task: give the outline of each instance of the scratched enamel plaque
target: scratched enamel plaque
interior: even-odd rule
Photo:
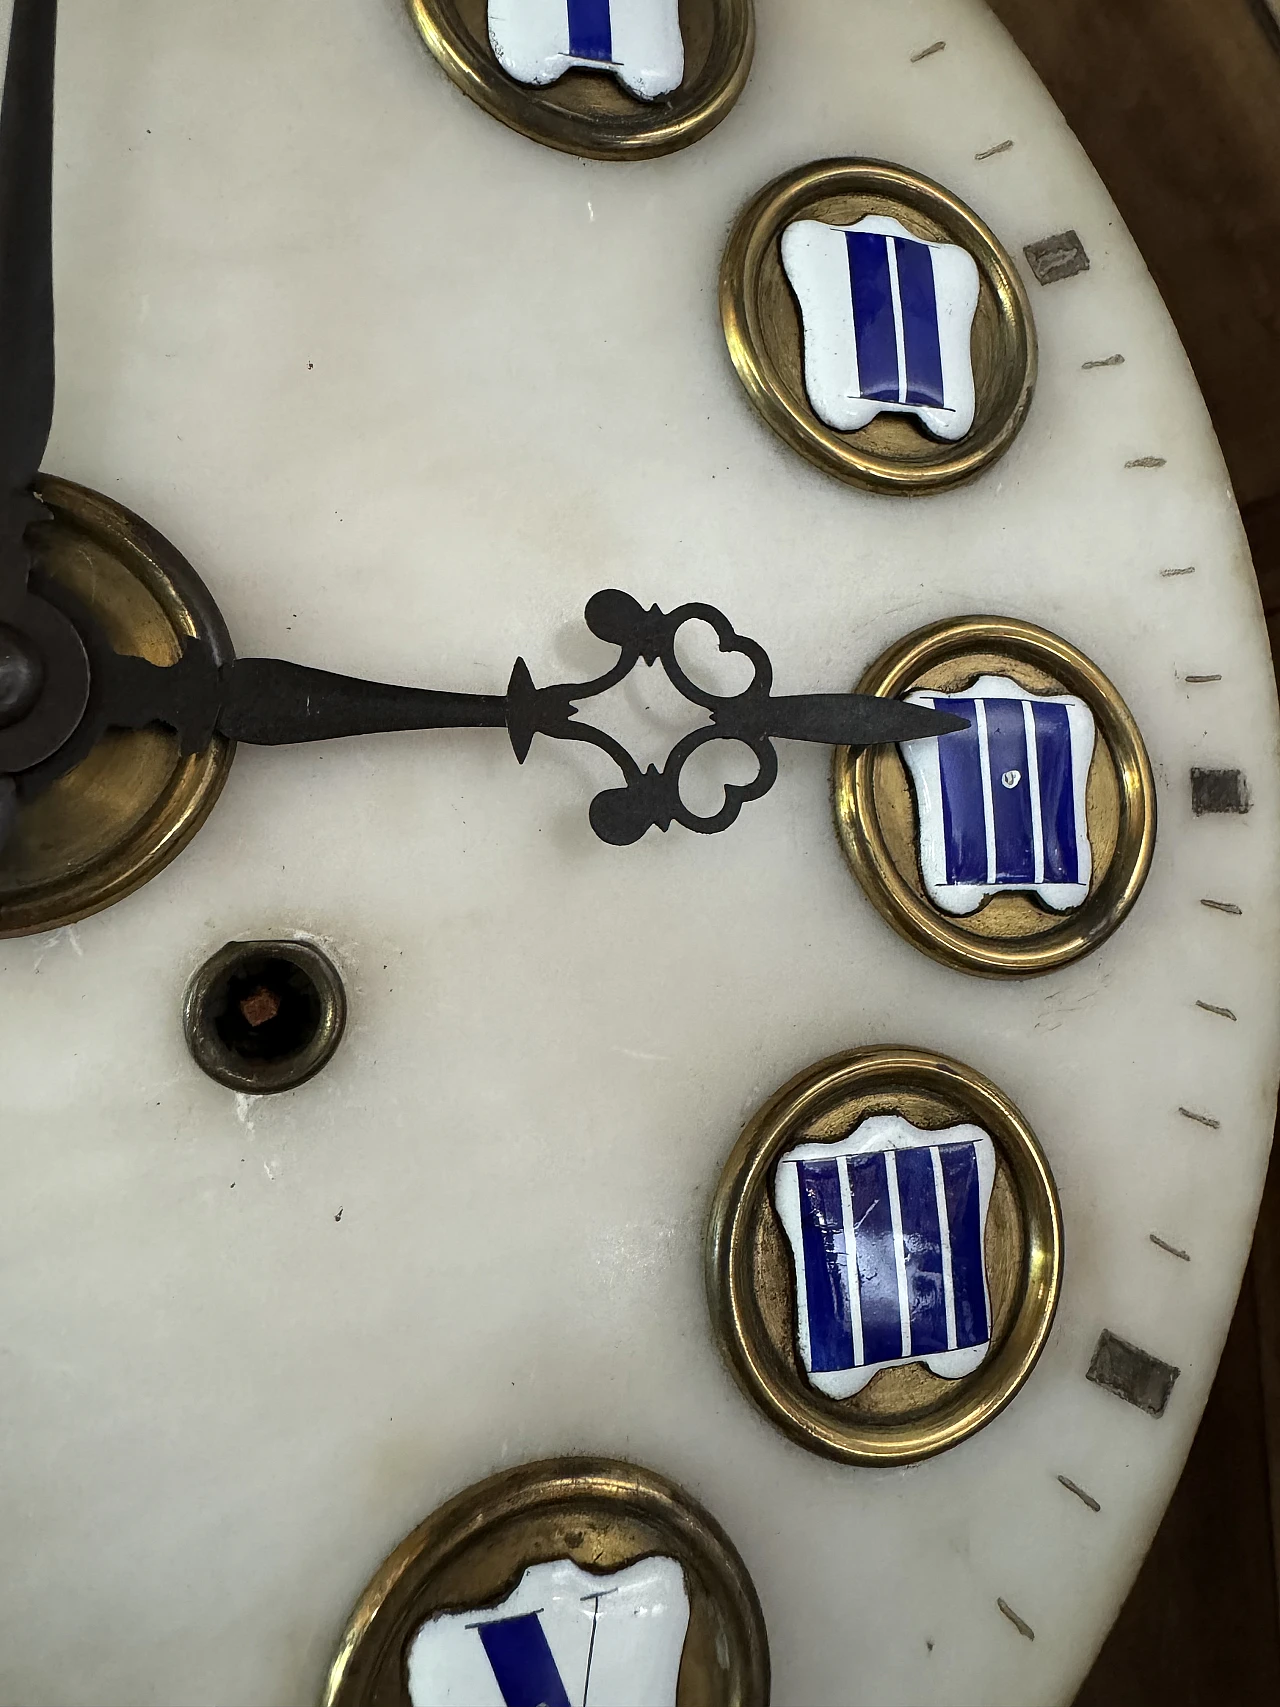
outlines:
[[[939,185],[902,167],[862,160],[825,161],[787,173],[766,186],[743,210],[730,238],[721,267],[719,306],[731,357],[752,402],[776,432],[811,462],[850,483],[881,491],[920,492],[952,486],[978,473],[1007,450],[1031,406],[1037,350],[1029,304],[1014,261],[979,217]]]
[[[769,1691],[768,1647],[759,1602],[741,1559],[713,1518],[667,1479],[629,1464],[603,1459],[567,1458],[520,1466],[479,1483],[441,1507],[402,1542],[374,1578],[355,1610],[328,1678],[324,1707],[549,1707],[698,1707],[713,1701],[729,1707],[766,1707]]]
[[[801,1362],[811,1384],[832,1398],[848,1398],[863,1390],[881,1370],[917,1362],[946,1380],[969,1374],[982,1362],[990,1347],[990,1303],[983,1254],[996,1166],[991,1137],[974,1125],[924,1132],[899,1115],[876,1115],[836,1142],[809,1141],[791,1148],[777,1161],[773,1202],[788,1241],[796,1299],[796,1340]]]
[[[997,1088],[970,1068],[938,1056],[907,1049],[863,1049],[816,1064],[780,1089],[749,1122],[727,1163],[716,1194],[708,1242],[708,1292],[720,1342],[743,1389],[780,1428],[808,1449],[854,1464],[907,1463],[955,1446],[1001,1411],[1029,1376],[1049,1332],[1061,1282],[1062,1236],[1056,1192],[1045,1155],[1022,1115]]]
[[[1137,900],[1151,864],[1156,825],[1153,779],[1142,738],[1118,691],[1085,656],[1059,636],[1011,618],[975,617],[937,623],[905,638],[869,667],[860,688],[961,717],[968,727],[873,754],[839,748],[834,761],[835,823],[852,870],[879,911],[903,936],[949,966],[991,976],[1027,976],[1067,964],[1099,945],[1119,926]]]
[[[577,0],[409,0],[410,10],[429,49],[452,80],[489,113],[518,132],[554,148],[596,159],[638,159],[670,153],[698,140],[722,120],[740,94],[749,72],[754,42],[753,0]]]

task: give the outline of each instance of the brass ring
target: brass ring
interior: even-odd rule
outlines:
[[[1003,455],[1024,423],[1032,398],[1036,375],[1036,340],[1029,301],[1013,260],[983,221],[957,197],[922,175],[893,164],[863,159],[828,159],[791,170],[764,187],[738,216],[722,261],[719,290],[722,323],[732,362],[752,403],[777,434],[814,465],[847,482],[871,490],[912,495],[945,489],[970,479]],[[780,246],[783,229],[802,217],[846,226],[871,213],[892,216],[921,239],[959,244],[978,264],[979,294],[971,341],[976,397],[973,427],[954,445],[931,438],[909,414],[882,414],[856,432],[838,432],[818,418],[805,390],[800,315],[782,266]]]
[[[203,752],[183,757],[173,732],[155,728],[109,731],[79,763],[25,807],[0,857],[0,937],[23,936],[74,923],[127,896],[157,874],[189,843],[212,809],[225,784],[235,746],[218,735]],[[164,665],[175,663],[186,639],[204,638],[219,665],[234,656],[230,639],[216,604],[195,571],[167,540],[116,501],[65,480],[41,475],[37,495],[53,514],[53,526],[42,531],[38,552],[40,567],[54,585],[67,590],[89,611],[114,649]]]
[[[565,1558],[599,1574],[660,1553],[674,1558],[683,1569],[691,1609],[676,1692],[678,1707],[766,1707],[769,1696],[769,1654],[761,1607],[745,1566],[725,1532],[703,1508],[666,1478],[628,1463],[605,1458],[565,1457],[521,1465],[492,1476],[453,1498],[411,1533],[381,1566],[354,1609],[327,1677],[322,1707],[409,1707],[405,1655],[415,1631],[436,1612],[493,1604],[514,1588],[529,1565]]]
[[[229,942],[198,969],[187,987],[183,1004],[183,1030],[190,1054],[205,1073],[226,1088],[246,1094],[267,1095],[294,1089],[317,1075],[329,1063],[344,1035],[348,1011],[345,987],[339,971],[327,955],[311,943],[287,938]]]
[[[504,72],[489,42],[486,0],[408,0],[410,13],[426,45],[452,82],[491,116],[530,139],[563,152],[603,160],[640,160],[674,153],[701,139],[719,124],[739,98],[750,70],[755,34],[752,0],[686,0],[681,9],[686,56],[684,81],[669,95],[651,102],[634,97],[605,72],[573,69],[553,83],[539,86],[521,82]]]
[[[910,1048],[855,1049],[811,1066],[779,1090],[748,1123],[726,1164],[713,1201],[707,1241],[706,1278],[713,1325],[731,1369],[748,1397],[792,1440],[808,1450],[855,1466],[884,1466],[914,1463],[959,1444],[998,1415],[1025,1383],[1046,1342],[1060,1295],[1064,1239],[1056,1188],[1040,1145],[1016,1106],[983,1076],[953,1060]],[[801,1137],[826,1137],[833,1123],[846,1129],[872,1113],[903,1112],[919,1126],[935,1128],[970,1120],[994,1140],[1002,1213],[993,1206],[984,1252],[992,1305],[991,1351],[973,1373],[945,1382],[917,1365],[883,1371],[854,1399],[830,1400],[806,1380],[797,1354],[795,1289],[770,1188],[778,1157]]]
[[[1041,913],[1025,897],[996,896],[968,923],[942,913],[925,894],[914,846],[907,846],[902,831],[916,811],[906,771],[897,748],[835,750],[833,792],[837,831],[852,871],[878,911],[903,937],[946,966],[987,976],[1031,976],[1059,968],[1094,950],[1116,930],[1136,902],[1151,866],[1156,834],[1155,793],[1149,758],[1135,720],[1113,685],[1087,657],[1064,639],[1030,623],[992,615],[939,621],[909,635],[884,652],[865,672],[858,691],[895,697],[920,686],[952,686],[929,678],[950,672],[960,683],[990,669],[1029,667],[1051,691],[1065,691],[1087,702],[1100,735],[1089,776],[1089,822],[1097,841],[1088,895],[1078,909],[1063,917]]]

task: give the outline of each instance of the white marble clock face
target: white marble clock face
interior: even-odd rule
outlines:
[[[120,499],[173,539],[211,585],[239,648],[381,679],[500,692],[518,652],[539,680],[570,678],[596,661],[580,612],[598,586],[664,604],[704,597],[769,647],[780,692],[845,689],[890,642],[927,622],[981,610],[1025,618],[1068,637],[1114,681],[1144,732],[1158,779],[1160,833],[1148,886],[1124,927],[1093,956],[1039,981],[978,981],[929,962],[882,923],[847,872],[831,822],[827,754],[787,748],[778,785],[721,838],[653,834],[626,851],[592,837],[585,806],[604,774],[591,753],[538,742],[522,771],[493,730],[238,754],[223,800],[186,854],[140,893],[76,928],[0,946],[5,1374],[0,1700],[295,1704],[316,1697],[351,1601],[400,1535],[454,1491],[522,1458],[585,1450],[629,1456],[676,1479],[717,1515],[744,1558],[764,1603],[778,1704],[1066,1703],[1123,1596],[1178,1473],[1211,1379],[1247,1250],[1274,1109],[1277,1061],[1276,702],[1253,577],[1219,453],[1185,359],[1147,273],[1092,170],[999,26],[972,0],[762,0],[753,76],[724,125],[681,155],[623,167],[553,154],[495,123],[444,80],[395,1],[293,0],[211,7],[160,0],[63,0],[55,209],[61,390],[47,467]],[[1063,1198],[1067,1281],[1048,1350],[1009,1410],[960,1448],[906,1471],[851,1470],[790,1445],[738,1391],[714,1349],[700,1267],[708,1199],[742,1121],[772,1088],[828,1052],[882,1042],[940,1049],[996,1081],[1038,1133]],[[716,270],[731,221],[760,186],[798,162],[854,154],[904,163],[955,191],[1011,252],[1073,230],[1090,266],[1031,291],[1042,355],[1035,406],[1005,459],[962,490],[915,501],[861,495],[805,464],[755,416],[727,359],[716,313]],[[327,944],[349,983],[351,1029],[331,1064],[302,1090],[254,1103],[203,1078],[185,1051],[178,1008],[190,971],[230,937],[295,933]],[[1182,1371],[1158,1420],[1085,1377],[1104,1329]],[[1243,772],[1249,812],[1192,812],[1191,769]]]

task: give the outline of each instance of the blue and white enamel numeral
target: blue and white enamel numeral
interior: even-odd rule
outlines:
[[[917,240],[895,218],[868,216],[847,228],[809,219],[793,222],[783,232],[780,248],[784,270],[799,304],[803,326],[804,384],[811,405],[822,422],[841,432],[866,427],[880,412],[914,413],[930,433],[949,442],[965,438],[973,425],[976,395],[969,339],[979,296],[979,272],[974,260],[961,246]]]
[[[493,51],[504,70],[518,81],[538,87],[553,83],[573,67],[609,71],[637,98],[651,102],[676,90],[684,77],[684,51],[679,19],[679,0],[488,0],[488,28]]]
[[[412,1707],[638,1707],[675,1707],[678,1675],[689,1618],[689,1606],[682,1568],[672,1558],[652,1557],[610,1574],[592,1574],[566,1559],[530,1566],[507,1599],[494,1606],[438,1615],[420,1626],[408,1652],[408,1688]]]
[[[984,1360],[990,1344],[990,1306],[984,1258],[985,1232],[995,1172],[994,1145],[989,1135],[973,1124],[926,1133],[898,1114],[868,1117],[841,1141],[800,1143],[781,1156],[774,1176],[774,1201],[790,1247],[796,1289],[798,1353],[812,1385],[834,1399],[857,1394],[882,1369],[920,1361],[936,1375],[954,1379],[970,1373]]]
[[[1086,786],[1096,738],[1094,716],[1084,701],[1071,695],[1035,695],[1004,676],[983,676],[961,696],[911,692],[906,700],[967,718],[970,727],[953,734],[904,743],[900,749],[914,784],[921,874],[927,894],[938,908],[955,916],[974,912],[986,896],[1005,890],[1033,891],[1046,906],[1061,912],[1080,906],[1087,897],[1093,867],[1086,815]]]

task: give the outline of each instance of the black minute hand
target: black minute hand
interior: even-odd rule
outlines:
[[[382,732],[469,727],[504,727],[522,764],[535,735],[590,743],[608,754],[622,773],[623,783],[596,796],[590,808],[591,825],[603,840],[625,846],[653,827],[666,830],[674,821],[702,834],[728,829],[745,803],[766,793],[777,777],[776,738],[859,747],[942,735],[968,726],[961,719],[891,699],[856,694],[772,695],[772,665],[760,644],[735,632],[725,615],[707,604],[685,604],[668,614],[655,605],[647,609],[628,594],[611,589],[592,596],[584,613],[591,632],[620,650],[615,665],[590,681],[537,688],[523,660],[517,660],[504,695],[459,694],[368,682],[278,660],[241,658],[218,669],[193,649],[177,665],[164,669],[134,658],[111,658],[102,717],[104,725],[135,727],[159,721],[177,730],[185,750],[199,750],[215,732],[229,739],[263,745],[280,745]],[[676,689],[708,718],[674,746],[663,768],[642,768],[613,736],[577,719],[579,705],[619,684],[638,663],[660,664]],[[713,815],[695,814],[680,797],[681,768],[699,748],[716,739],[743,742],[757,755],[758,773],[748,785],[726,784],[723,807]],[[740,653],[753,665],[753,681],[737,695],[719,695],[696,685],[678,662],[675,643],[682,625],[696,621],[712,626],[722,653]]]
[[[25,534],[31,523],[47,514],[30,493],[47,445],[54,406],[54,318],[51,245],[51,201],[54,61],[57,0],[14,0],[0,127],[0,503],[0,619],[12,614],[25,593],[29,564]]]
[[[88,664],[80,637],[63,615],[29,592],[28,528],[48,515],[30,490],[48,442],[54,402],[54,330],[51,240],[51,203],[56,0],[14,0],[0,124],[0,845],[15,823],[18,797],[16,775],[48,758],[65,742],[81,718],[89,693]]]

